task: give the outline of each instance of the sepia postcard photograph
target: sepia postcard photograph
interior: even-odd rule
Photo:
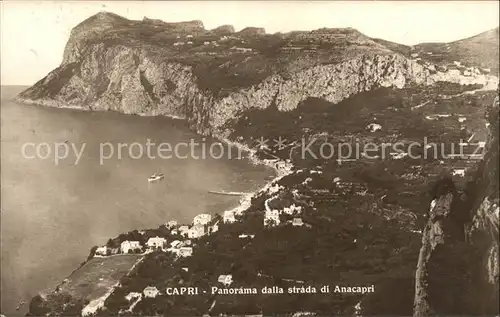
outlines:
[[[8,0],[1,2],[1,109],[0,317],[223,316],[259,317],[354,316],[499,316],[499,18],[500,2],[496,1],[34,1]]]

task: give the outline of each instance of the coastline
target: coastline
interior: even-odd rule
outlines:
[[[285,169],[277,167],[281,164],[285,165],[289,164],[283,160],[268,160],[259,158],[257,154],[257,150],[251,148],[246,144],[233,141],[221,136],[213,135],[214,139],[228,146],[235,147],[239,150],[247,154],[246,158],[251,165],[263,165],[272,168],[274,175],[260,187],[254,190],[248,192],[241,196],[239,203],[234,207],[214,213],[217,215],[223,215],[228,212],[238,215],[242,214],[251,207],[251,203],[253,198],[258,196],[269,189],[273,184],[292,172],[291,166]],[[39,101],[15,96],[12,101],[23,104],[44,107],[67,109],[82,111],[95,111],[104,112],[109,111],[127,115],[150,116],[166,117],[175,120],[180,120],[185,121],[186,119],[178,116],[161,114],[157,115],[131,114],[127,114],[122,112],[111,110],[102,110],[79,106],[65,105],[56,101],[46,100]],[[44,298],[49,294],[56,293],[66,283],[69,278],[83,267],[92,259],[101,256],[92,255],[91,247],[88,257],[81,262],[74,270],[53,288],[47,288],[38,294]],[[136,262],[131,270],[136,267],[147,253],[147,251],[141,255],[141,258]],[[107,295],[111,294],[116,286],[110,289]],[[173,219],[165,219],[164,222],[165,223]],[[98,300],[104,302],[105,299],[101,298]],[[186,225],[186,223],[179,223],[179,225]],[[93,305],[97,303],[95,301],[91,301]],[[112,239],[117,237],[108,237]]]
[[[93,108],[89,106],[70,105],[53,100],[45,100],[47,99],[35,100],[17,96],[12,99],[14,102],[29,105],[45,107],[50,108],[55,108],[76,110],[80,111],[103,112],[113,112],[126,115],[130,115],[144,117],[158,117],[160,116],[172,119],[173,120],[185,121],[187,119],[185,117],[177,115],[164,114],[160,113],[158,114],[154,113],[126,113],[110,109]]]

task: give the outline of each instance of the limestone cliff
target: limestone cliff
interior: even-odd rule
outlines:
[[[499,124],[498,117],[498,96],[487,115],[490,122],[490,133],[485,156],[473,181],[468,184],[465,199],[461,200],[451,180],[445,179],[436,184],[426,226],[423,233],[422,242],[416,273],[414,312],[415,316],[466,314],[481,314],[486,315],[498,313],[499,254],[498,229],[499,224],[498,147]]]
[[[200,133],[223,136],[228,133],[222,127],[229,120],[248,108],[268,108],[274,101],[280,111],[292,110],[305,99],[314,97],[337,103],[352,95],[379,87],[404,87],[407,83],[431,84],[437,81],[447,81],[470,84],[497,85],[497,77],[477,74],[465,77],[459,73],[433,72],[430,66],[408,58],[372,40],[353,29],[322,29],[309,32],[295,32],[279,35],[267,35],[262,29],[248,28],[228,36],[220,36],[220,28],[207,32],[200,21],[177,23],[161,23],[146,19],[142,21],[131,21],[110,13],[100,13],[81,23],[73,29],[65,50],[62,64],[18,97],[23,101],[59,107],[77,107],[94,110],[111,110],[129,114],[174,116],[187,119],[193,129]],[[226,33],[235,30],[222,26]]]

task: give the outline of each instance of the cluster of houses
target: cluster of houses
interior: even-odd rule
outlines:
[[[192,244],[191,240],[186,240],[181,241],[179,240],[175,240],[170,243],[170,247],[164,250],[167,252],[173,253],[179,257],[187,257],[192,256],[193,252],[193,250],[191,246]]]
[[[184,41],[181,41],[173,43],[173,46],[179,46],[188,45],[192,45],[193,43],[193,41],[189,41],[183,42]],[[203,45],[208,46],[206,45],[220,46],[216,41],[205,41],[204,40]]]
[[[105,256],[118,253],[124,254],[133,253],[139,253],[146,249],[146,252],[160,249],[165,250],[164,248],[166,244],[166,239],[162,237],[156,236],[157,237],[152,237],[148,239],[144,248],[139,241],[131,241],[127,240],[123,241],[120,245],[119,252],[113,249],[106,246],[101,246],[96,249],[95,254],[97,256]]]
[[[458,61],[454,61],[453,64],[464,72],[462,73],[464,76],[468,76],[481,75],[482,73],[479,68],[473,67],[468,67],[464,66]],[[489,72],[488,69],[483,69],[484,72]]]
[[[186,35],[185,37],[186,41],[181,41],[181,36],[179,35],[176,37],[178,41],[174,43],[173,42],[173,46],[178,46],[189,45],[193,44],[193,35]],[[235,46],[230,49],[242,52],[252,52],[252,48],[247,48],[237,47]],[[212,45],[216,47],[220,46],[221,45],[217,42],[219,41],[212,40],[210,41],[205,41],[204,40],[203,45]],[[227,41],[230,39],[239,39],[239,38],[231,36],[223,36],[218,40],[221,42]],[[244,43],[244,41],[241,42]]]
[[[154,298],[159,295],[160,295],[160,292],[156,287],[152,286],[148,286],[146,287],[145,287],[142,293],[136,292],[131,292],[124,298],[129,301],[134,300],[132,299],[142,298],[142,296],[146,297],[147,298]]]
[[[263,221],[265,226],[269,227],[270,226],[276,226],[281,223],[280,219],[280,215],[283,213],[289,215],[300,215],[302,212],[302,206],[296,206],[295,203],[287,207],[284,207],[283,210],[273,209],[269,206],[270,201],[278,197],[277,196],[273,196],[267,199],[264,204],[266,208]],[[301,226],[304,224],[301,218],[298,217],[289,222],[294,226]]]
[[[151,252],[157,250],[173,253],[180,257],[188,257],[192,255],[193,251],[190,239],[197,239],[209,233],[217,232],[218,228],[218,224],[209,225],[212,220],[212,216],[209,214],[200,214],[193,218],[193,226],[184,225],[178,226],[177,221],[173,220],[166,223],[166,227],[171,230],[171,233],[175,235],[180,235],[188,239],[182,241],[178,240],[175,240],[168,244],[166,238],[157,236],[149,238],[144,246],[138,241],[132,241],[126,240],[121,242],[119,250],[114,249],[103,246],[98,247],[95,252],[95,256],[107,256],[119,253],[123,254],[134,253]]]
[[[211,214],[200,214],[195,217],[194,218],[192,226],[185,225],[177,226],[177,223],[173,224],[172,222],[167,223],[167,228],[171,229],[171,233],[177,235],[177,234],[186,237],[190,239],[196,239],[201,237],[207,234],[213,233],[218,231],[218,223],[212,224],[214,225],[209,225],[212,220]]]

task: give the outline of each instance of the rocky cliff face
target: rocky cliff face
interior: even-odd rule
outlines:
[[[118,111],[129,114],[177,116],[187,119],[193,129],[202,134],[223,136],[228,133],[222,128],[228,120],[251,108],[264,109],[275,103],[280,111],[294,110],[300,102],[311,97],[321,98],[333,103],[337,103],[354,94],[380,87],[404,87],[407,83],[426,84],[444,80],[463,83],[465,77],[458,73],[433,72],[429,65],[422,65],[373,41],[352,29],[341,30],[323,29],[304,34],[300,32],[281,36],[279,46],[272,57],[260,46],[262,41],[271,41],[262,29],[248,28],[229,37],[219,37],[217,31],[205,31],[200,21],[180,23],[153,23],[149,20],[131,21],[113,14],[101,13],[86,20],[74,28],[65,50],[62,65],[19,96],[25,101],[59,107],[80,107],[85,109]],[[222,88],[218,90],[208,89],[199,83],[202,76],[207,81],[215,81],[240,82],[239,87]],[[476,76],[467,76],[466,83],[497,83],[496,77]],[[337,56],[337,62],[325,63],[320,61],[322,55],[327,53]],[[310,44],[311,38],[319,39],[324,47],[325,43],[332,46],[324,48]],[[341,52],[333,52],[333,45],[346,48]],[[199,70],[202,63],[208,63],[211,69]],[[288,52],[290,47],[299,52],[292,56]],[[136,45],[135,39],[147,44]],[[232,28],[222,27],[227,33]]]
[[[473,180],[466,189],[466,198],[459,198],[452,180],[444,179],[436,184],[426,226],[423,233],[422,242],[416,273],[416,283],[414,309],[414,316],[426,316],[438,314],[498,314],[499,256],[499,230],[498,143],[499,128],[498,113],[498,96],[487,115],[490,125],[490,133],[485,158]]]

